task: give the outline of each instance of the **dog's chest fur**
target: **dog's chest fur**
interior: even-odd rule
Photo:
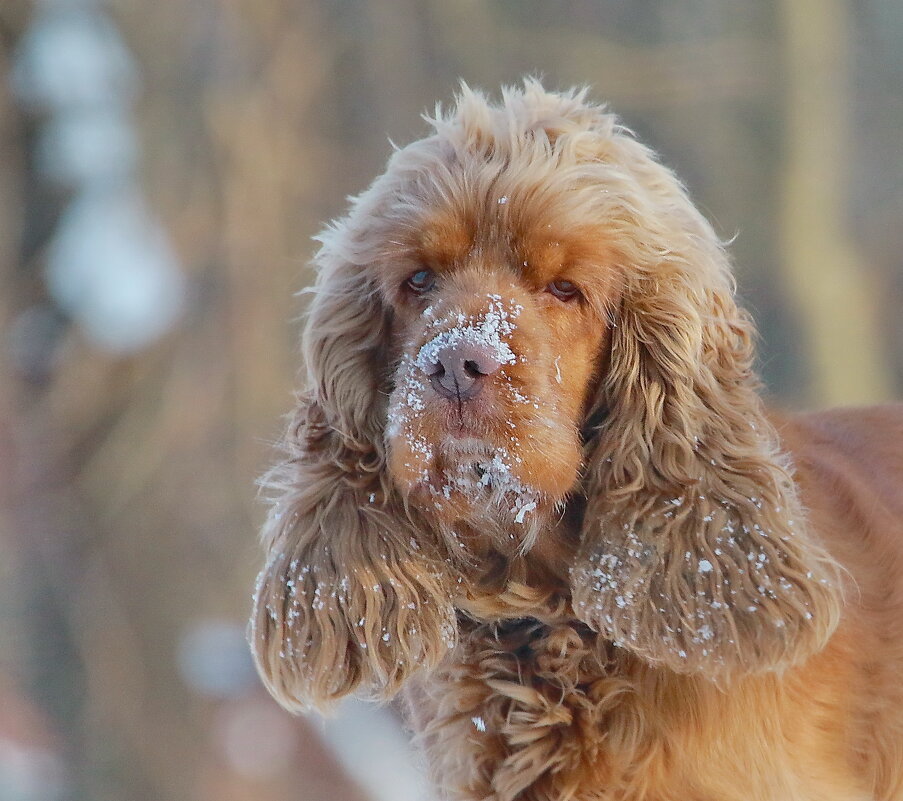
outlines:
[[[795,751],[819,736],[817,715],[805,713],[789,724],[774,713],[786,691],[772,675],[742,679],[727,692],[707,680],[651,668],[577,622],[548,624],[529,618],[487,624],[461,619],[461,641],[442,668],[407,694],[409,717],[424,746],[438,786],[452,799],[492,801],[743,801],[780,798],[788,801],[833,798],[843,781],[832,775],[813,776]]]

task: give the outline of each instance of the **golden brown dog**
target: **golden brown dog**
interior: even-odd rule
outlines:
[[[394,153],[385,172],[321,238],[317,279],[304,342],[307,385],[285,439],[286,458],[267,478],[273,505],[263,536],[268,555],[257,588],[251,633],[258,667],[271,693],[288,708],[324,707],[354,690],[385,700],[407,685],[411,721],[427,751],[437,785],[449,798],[562,801],[884,801],[903,798],[903,412],[893,407],[780,418],[764,411],[753,369],[753,326],[735,301],[728,259],[717,237],[671,172],[582,91],[551,94],[529,80],[495,104],[465,88],[451,114],[437,113],[431,135]]]

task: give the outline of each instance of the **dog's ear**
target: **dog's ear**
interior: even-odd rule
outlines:
[[[364,264],[349,257],[354,251],[354,233],[341,225],[323,236],[323,247],[317,257],[319,272],[304,337],[304,354],[309,389],[299,403],[284,440],[285,458],[263,481],[273,504],[261,535],[267,552],[266,565],[259,575],[251,620],[250,640],[258,669],[268,689],[286,708],[329,707],[331,702],[355,690],[386,699],[413,670],[435,664],[454,642],[456,626],[441,561],[415,529],[386,475],[383,430],[386,413],[386,348],[388,315]]]
[[[727,256],[709,224],[693,206],[677,180],[633,140],[621,135],[607,146],[618,162],[634,171],[635,191],[626,193],[617,238],[623,279],[620,309],[614,321],[608,367],[600,382],[590,419],[601,421],[587,444],[586,515],[578,558],[572,569],[573,605],[578,616],[600,633],[648,661],[682,672],[702,672],[710,675],[785,668],[821,649],[838,623],[841,598],[838,567],[812,537],[775,429],[765,417],[752,367],[754,329],[746,314],[736,305]]]

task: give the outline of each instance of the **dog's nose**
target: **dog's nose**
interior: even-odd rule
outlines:
[[[424,366],[425,371],[430,378],[433,388],[443,397],[464,400],[474,397],[482,387],[482,380],[498,370],[502,363],[490,348],[473,343],[461,342],[438,348]]]

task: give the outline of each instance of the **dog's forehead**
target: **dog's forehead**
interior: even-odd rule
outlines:
[[[589,253],[591,249],[599,250],[599,236],[588,236],[587,226],[577,224],[574,220],[560,219],[518,198],[516,192],[495,196],[469,198],[453,207],[438,205],[427,209],[413,230],[412,245],[419,262],[439,272],[452,271],[478,260],[482,265],[503,264],[528,280],[543,284],[559,276],[575,263],[599,255]]]

